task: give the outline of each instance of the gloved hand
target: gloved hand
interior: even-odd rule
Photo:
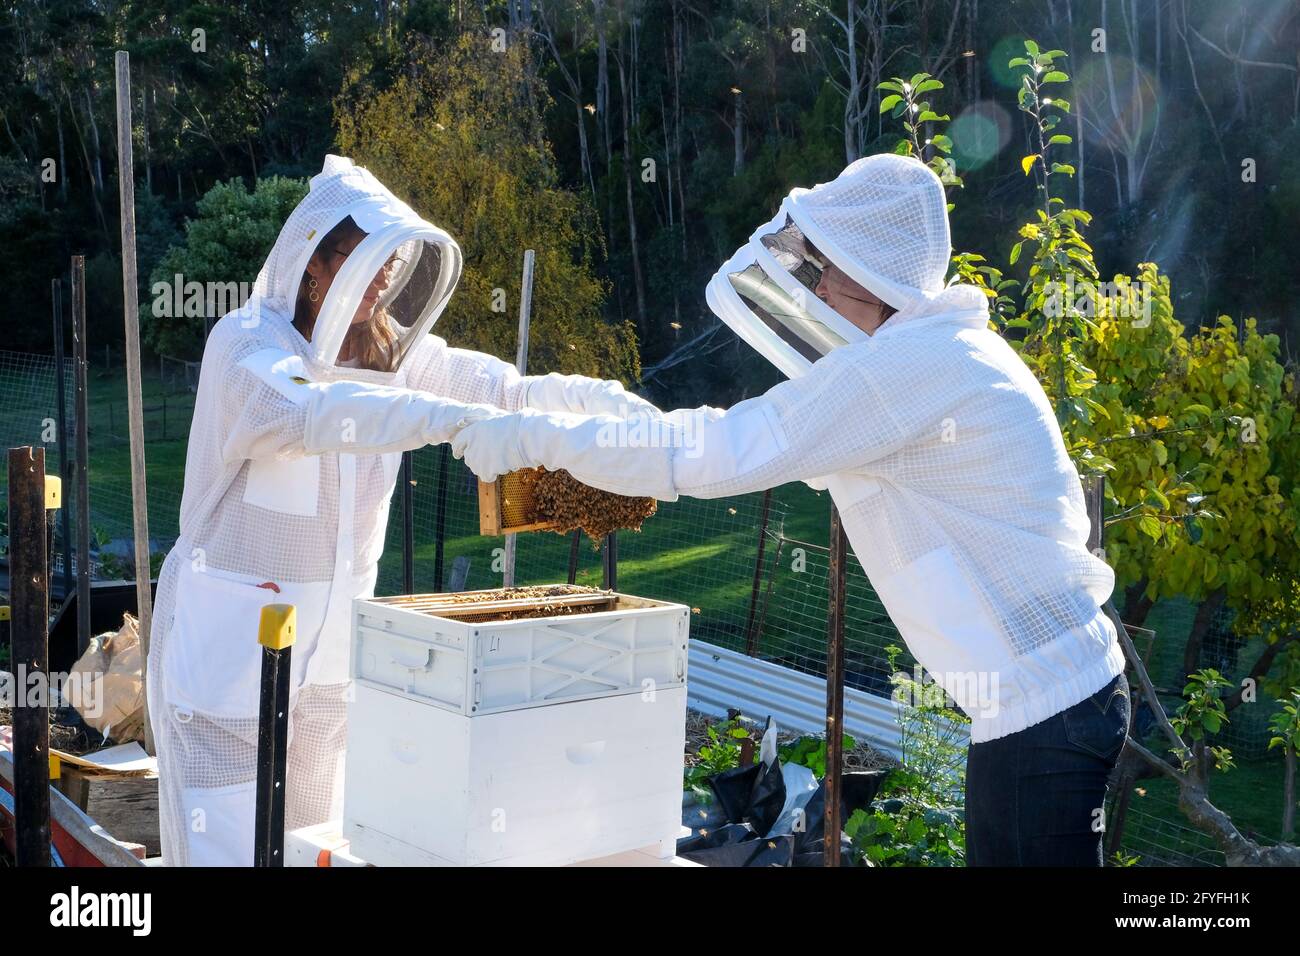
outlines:
[[[469,424],[451,440],[453,456],[463,459],[481,480],[494,481],[503,474],[523,468],[542,466],[550,470],[567,469],[577,480],[597,488],[623,495],[649,495],[668,502],[677,498],[672,479],[673,459],[680,443],[674,439],[681,425],[665,425],[669,430],[659,441],[647,441],[636,431],[637,423],[607,415],[595,416],[524,409],[518,412]]]
[[[521,412],[486,418],[469,423],[450,439],[453,457],[463,460],[480,481],[495,482],[501,475],[527,467],[534,467],[540,463],[526,460],[520,441],[521,422],[526,417],[541,414],[525,408]]]
[[[527,407],[545,412],[569,412],[593,415],[603,414],[624,418],[646,414],[658,417],[663,413],[651,403],[627,391],[620,382],[558,373],[551,373],[540,376],[528,376],[524,402]]]

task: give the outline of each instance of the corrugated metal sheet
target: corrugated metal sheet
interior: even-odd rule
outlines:
[[[738,708],[747,716],[761,720],[771,715],[780,728],[805,733],[823,734],[825,730],[826,679],[693,639],[690,643],[687,689],[689,706],[705,713],[724,717],[728,708]],[[845,687],[844,730],[855,738],[868,741],[881,750],[899,757],[900,746],[895,702],[859,690]]]

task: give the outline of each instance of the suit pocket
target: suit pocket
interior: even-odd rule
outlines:
[[[248,466],[243,501],[265,509],[291,515],[315,517],[318,509],[320,477],[320,457],[315,455],[307,455],[293,459],[251,459]]]
[[[262,608],[270,604],[292,604],[296,607],[297,643],[291,655],[295,680],[301,672],[296,647],[306,644],[310,648],[321,627],[330,583],[280,583],[268,588],[254,578],[211,570],[199,571],[188,561],[179,570],[172,625],[166,640],[164,659],[164,696],[172,705],[197,713],[230,718],[256,717],[258,711],[262,651],[257,639]]]
[[[1075,746],[1095,756],[1108,760],[1117,757],[1127,735],[1130,713],[1130,703],[1126,679],[1121,675],[1088,698],[1066,709],[1062,714],[1066,737]]]
[[[1000,628],[989,613],[982,597],[949,546],[933,549],[892,574],[873,574],[870,581],[914,658],[969,716],[996,717],[999,703],[999,664],[1007,657]]]

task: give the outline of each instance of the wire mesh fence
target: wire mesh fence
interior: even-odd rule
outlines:
[[[682,603],[692,607],[692,637],[811,674],[826,673],[830,498],[796,484],[762,493],[711,500],[684,499],[663,504],[641,531],[618,533],[618,588],[622,591]],[[442,446],[413,453],[412,501],[414,591],[438,591],[455,582],[461,589],[497,588],[503,581],[504,539],[478,534],[477,484],[471,473]],[[108,369],[92,380],[88,421],[90,440],[90,506],[96,577],[131,577],[132,504],[128,445],[125,440],[124,402],[114,409],[116,380]],[[167,429],[146,429],[150,527],[156,566],[177,534],[185,447],[194,401],[179,368],[168,382],[166,365],[146,370],[146,406],[167,398]],[[1123,809],[1122,851],[1144,865],[1221,865],[1223,856],[1183,817],[1169,781],[1147,779],[1134,784]],[[44,444],[49,472],[61,467],[57,447],[57,388],[53,357],[0,351],[0,436],[7,445]],[[886,697],[891,689],[887,647],[904,647],[897,665],[910,671],[914,662],[852,552],[847,560],[845,676],[847,686]],[[517,538],[516,584],[541,584],[567,580],[572,550],[571,537],[539,532]],[[1152,614],[1152,668],[1158,683],[1177,686],[1176,658],[1195,609],[1173,602]],[[1233,750],[1276,773],[1275,792],[1281,791],[1281,760],[1265,756],[1267,712],[1262,708],[1234,718],[1228,733]],[[404,592],[402,481],[394,493],[377,590],[381,595]],[[576,582],[593,586],[602,584],[601,553],[585,536],[577,545]],[[67,361],[64,387],[69,429],[72,415],[72,362]],[[72,507],[73,483],[65,481],[65,507]],[[1120,794],[1112,794],[1107,813],[1112,819]],[[1164,702],[1171,712],[1178,700],[1173,695]]]

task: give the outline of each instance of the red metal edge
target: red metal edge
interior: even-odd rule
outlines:
[[[56,821],[56,820],[51,819],[51,839],[66,867],[87,867],[104,868],[105,864],[71,835]],[[10,856],[14,856],[16,849],[15,842],[16,836],[14,819],[6,812],[0,809],[0,835]],[[12,790],[7,781],[0,776],[0,787],[12,794]]]

